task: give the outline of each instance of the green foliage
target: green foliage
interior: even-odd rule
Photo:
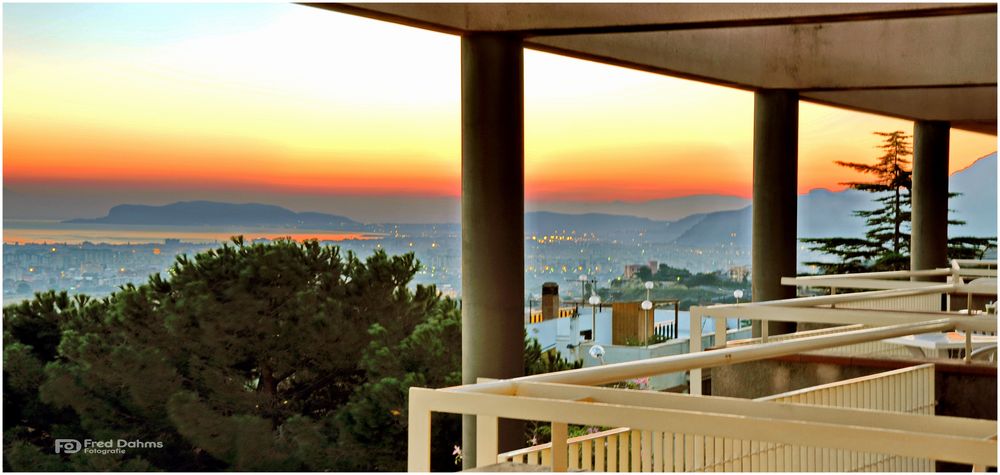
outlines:
[[[18,471],[220,471],[404,471],[409,387],[441,387],[461,384],[461,316],[455,301],[440,297],[433,287],[407,286],[419,266],[412,254],[390,257],[380,250],[363,261],[334,247],[280,240],[269,244],[247,244],[237,237],[234,242],[189,258],[182,255],[169,270],[169,280],[154,274],[143,286],[128,285],[105,299],[70,298],[64,293],[39,293],[34,299],[4,308],[4,469]],[[55,438],[160,441],[164,448],[128,449],[126,455],[54,454]],[[451,446],[460,444],[460,418],[441,415],[434,422],[433,468],[455,470]],[[528,373],[577,368],[581,363],[569,363],[526,339]]]
[[[803,264],[817,267],[822,274],[852,273],[909,269],[910,263],[909,255],[911,208],[912,172],[908,167],[912,153],[910,136],[901,131],[873,133],[884,138],[879,148],[882,152],[874,164],[839,161],[834,163],[873,176],[875,181],[842,183],[854,189],[876,194],[874,200],[879,206],[875,209],[854,211],[854,215],[864,218],[867,229],[863,239],[834,237],[802,239],[812,250],[838,257],[837,262],[810,261]],[[949,239],[949,258],[975,258],[982,255],[991,247],[996,245],[996,238],[981,238],[962,237]],[[947,224],[960,225],[965,222],[953,220]],[[950,192],[949,198],[958,195]]]
[[[665,264],[659,264],[658,269],[653,278],[653,280],[661,282],[669,281],[672,282],[678,282],[691,276],[691,272],[687,269],[675,268]]]
[[[986,238],[980,237],[964,237],[958,237],[950,238],[948,242],[948,256],[952,259],[984,259],[986,254],[989,249],[997,247],[997,237]]]
[[[66,294],[40,293],[34,299],[4,309],[4,469],[17,470],[45,469],[58,470],[403,470],[398,448],[405,443],[405,396],[410,385],[441,387],[458,382],[460,316],[454,301],[440,298],[432,287],[406,288],[419,266],[412,254],[391,257],[380,251],[363,261],[353,255],[341,256],[338,248],[286,241],[248,245],[239,240],[190,258],[181,256],[171,268],[168,281],[154,274],[144,286],[127,286],[104,300],[69,299]],[[132,449],[122,456],[53,453],[53,438],[123,439],[164,442],[164,449]]]
[[[909,221],[910,193],[912,186],[912,173],[907,167],[910,163],[909,159],[912,155],[910,136],[901,131],[873,133],[884,138],[883,143],[878,147],[882,153],[874,165],[865,163],[836,161],[837,164],[866,174],[875,175],[875,180],[871,182],[856,182],[842,183],[854,189],[879,194],[876,200],[882,206],[874,210],[856,211],[855,215],[865,218],[867,227],[866,238],[873,243],[888,243],[893,254],[905,254],[908,247],[908,235],[903,228],[903,224]]]
[[[525,332],[524,367],[524,371],[526,375],[540,374],[559,371],[581,368],[584,363],[580,360],[571,362],[565,359],[554,349],[543,351],[538,341],[528,337]]]
[[[657,334],[651,334],[646,342],[640,339],[632,339],[631,337],[627,337],[625,341],[625,346],[645,346],[659,344],[667,341],[667,338],[661,335]]]

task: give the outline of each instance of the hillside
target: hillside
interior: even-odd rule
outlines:
[[[949,179],[949,191],[962,193],[950,200],[951,218],[966,221],[966,226],[949,226],[949,236],[997,236],[997,154],[993,153],[978,160],[968,167],[953,174]],[[798,237],[862,237],[865,231],[864,220],[853,215],[853,210],[873,209],[872,194],[849,189],[838,192],[821,189],[816,189],[798,197]],[[740,210],[715,212],[697,216],[693,225],[677,238],[677,244],[693,246],[711,246],[727,244],[731,242],[746,246],[750,245],[752,206]]]

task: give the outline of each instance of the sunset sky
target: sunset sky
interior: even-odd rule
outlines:
[[[97,207],[123,202],[156,204],[189,199],[223,199],[286,204],[375,220],[379,212],[363,209],[366,196],[374,203],[393,197],[448,198],[460,193],[459,37],[288,4],[4,4],[3,167],[6,217],[25,218],[39,210],[13,202],[57,203],[66,200],[66,206],[41,218],[95,214]],[[751,195],[752,93],[531,51],[525,51],[525,92],[526,188],[529,201],[639,201],[696,194]],[[817,188],[841,189],[839,182],[861,178],[832,160],[865,161],[876,157],[876,130],[913,130],[910,122],[801,103],[799,192]],[[952,131],[951,170],[958,170],[996,149],[996,136]],[[363,208],[352,212],[343,208],[348,201]]]

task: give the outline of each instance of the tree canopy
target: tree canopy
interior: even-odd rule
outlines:
[[[823,273],[833,274],[908,269],[910,236],[912,175],[912,170],[908,167],[912,158],[911,137],[902,131],[887,132],[873,132],[883,140],[878,147],[880,154],[874,163],[836,161],[837,164],[874,177],[873,181],[841,183],[851,188],[875,194],[874,200],[878,205],[875,209],[854,211],[853,215],[864,218],[866,227],[864,238],[831,237],[802,239],[812,250],[838,257],[838,262],[812,261],[803,264],[815,266]],[[949,239],[949,258],[980,258],[987,249],[996,245],[996,238],[959,237]],[[961,225],[965,222],[950,220],[949,225]],[[955,197],[957,193],[950,193],[948,197]]]
[[[128,285],[103,300],[52,292],[38,293],[34,299],[4,308],[4,468],[10,470],[127,470],[212,471],[216,470],[355,471],[405,470],[406,397],[409,386],[442,387],[460,383],[460,314],[456,301],[440,296],[433,286],[407,286],[420,266],[412,254],[389,256],[380,250],[365,259],[310,241],[299,243],[281,240],[268,244],[247,244],[237,237],[234,242],[190,258],[180,256],[165,279],[156,274],[140,286]],[[124,455],[54,454],[53,445],[56,438],[160,441],[164,448],[128,449]],[[461,440],[457,417],[436,422],[434,468],[455,469],[451,448]],[[557,357],[547,365],[563,369]]]

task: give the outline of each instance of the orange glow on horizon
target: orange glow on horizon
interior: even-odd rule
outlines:
[[[38,42],[32,35],[4,37],[4,183],[100,190],[147,189],[177,190],[178,199],[199,189],[226,189],[312,195],[406,195],[456,198],[461,192],[461,158],[459,41],[458,37],[293,5],[273,5],[274,17],[243,29],[185,35],[152,44],[89,43],[74,36]],[[527,50],[525,54],[525,188],[528,201],[641,201],[699,194],[752,196],[753,95],[747,92]],[[800,106],[799,193],[816,188],[843,189],[842,182],[868,179],[832,162],[875,160],[878,141],[871,131],[913,130],[910,122],[805,103]],[[950,168],[953,173],[996,149],[996,137],[953,130]],[[129,17],[134,30],[153,19]],[[82,37],[105,32],[81,25]]]

